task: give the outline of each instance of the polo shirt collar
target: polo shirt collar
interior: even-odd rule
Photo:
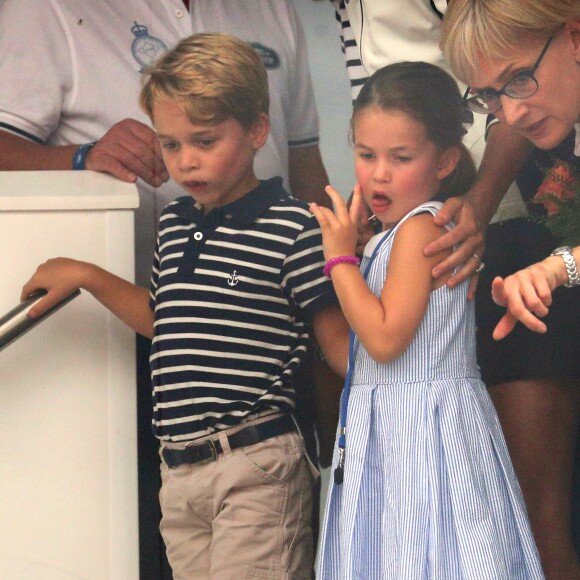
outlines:
[[[223,207],[224,211],[232,216],[232,218],[242,223],[247,224],[253,223],[257,218],[276,202],[281,198],[290,196],[283,188],[283,182],[281,177],[274,177],[268,180],[260,181],[259,185],[243,197],[228,205]]]
[[[260,215],[277,201],[289,195],[283,187],[283,181],[281,177],[274,177],[267,180],[261,180],[258,186],[234,202],[211,211],[204,219],[216,212],[222,215],[227,214],[237,221],[246,224],[253,223]],[[191,197],[185,196],[177,199],[176,205],[173,209],[177,216],[191,222],[196,222],[200,221],[201,206]]]

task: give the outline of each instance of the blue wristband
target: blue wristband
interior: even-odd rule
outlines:
[[[90,150],[97,142],[86,143],[80,146],[76,151],[73,157],[72,164],[72,170],[84,170],[85,168],[86,159],[87,155]]]

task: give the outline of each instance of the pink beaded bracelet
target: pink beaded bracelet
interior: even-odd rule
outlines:
[[[331,278],[331,271],[333,267],[339,264],[346,263],[356,265],[360,265],[360,259],[356,256],[340,256],[329,259],[324,266],[323,273],[326,277]]]

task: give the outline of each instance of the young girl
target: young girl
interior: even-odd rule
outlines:
[[[463,134],[461,96],[453,79],[441,69],[425,63],[404,62],[384,67],[367,80],[355,104],[352,120],[357,184],[350,211],[335,190],[327,188],[336,212],[315,205],[311,207],[322,228],[326,266],[351,329],[348,373],[343,394],[337,451],[333,462],[334,480],[330,486],[320,553],[319,578],[326,579],[504,579],[543,578],[542,571],[522,498],[494,409],[479,374],[475,358],[473,303],[467,301],[467,281],[451,289],[441,280],[433,281],[430,272],[441,256],[425,258],[422,248],[446,232],[432,223],[443,198],[466,191],[474,175],[474,166],[461,142]],[[365,248],[360,272],[355,255],[356,234],[363,198],[384,228]]]

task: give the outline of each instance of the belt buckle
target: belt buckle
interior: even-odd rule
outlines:
[[[208,444],[211,452],[211,457],[207,458],[208,459],[203,459],[197,462],[197,465],[202,465],[217,461],[218,457],[218,452],[215,443],[213,439],[208,439],[204,444]]]

